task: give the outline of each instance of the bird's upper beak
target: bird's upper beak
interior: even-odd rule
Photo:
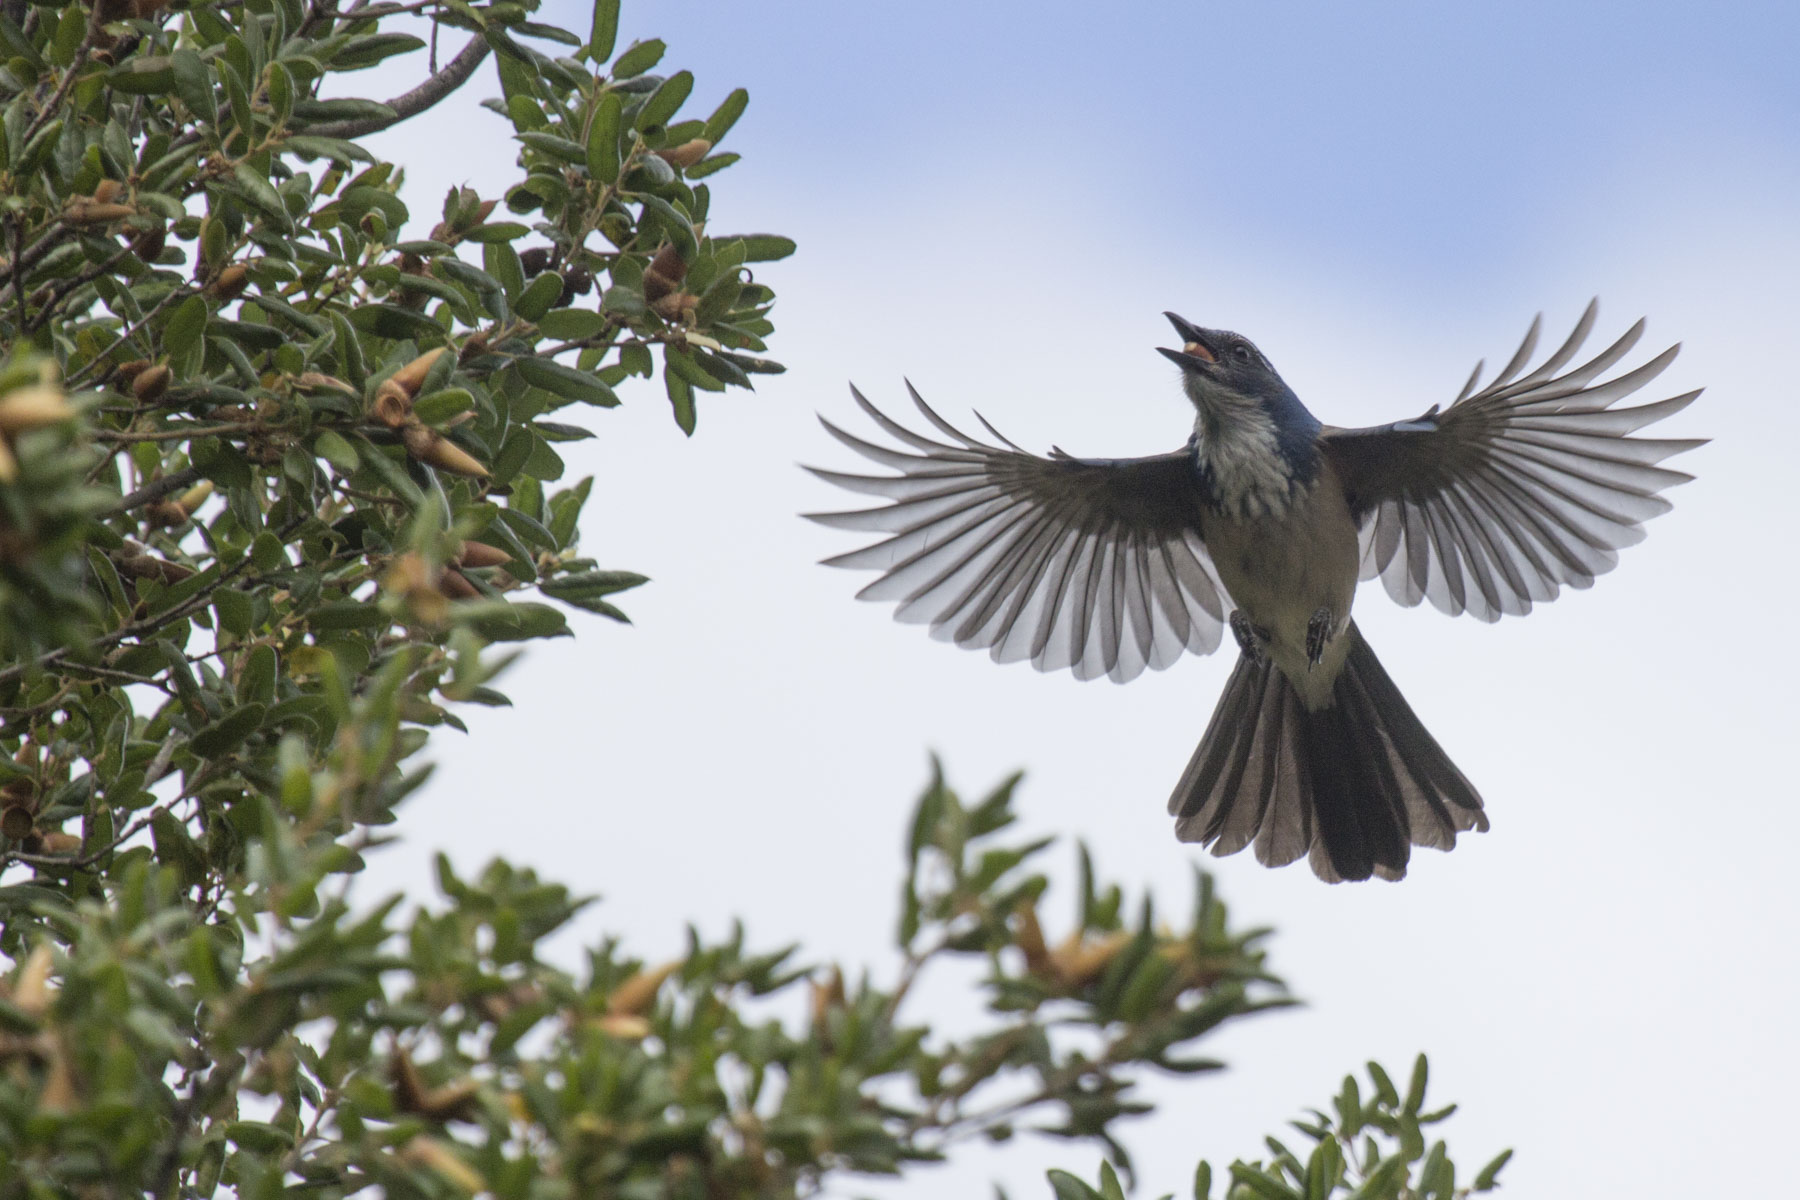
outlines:
[[[1158,347],[1159,352],[1185,370],[1206,374],[1218,361],[1216,332],[1198,327],[1173,312],[1164,312],[1183,342],[1180,350]]]

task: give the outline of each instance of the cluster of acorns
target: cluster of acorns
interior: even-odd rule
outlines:
[[[441,346],[429,351],[407,364],[379,385],[369,414],[373,421],[397,433],[408,454],[416,460],[458,475],[482,479],[489,474],[487,467],[436,430],[425,425],[413,412],[413,402],[432,366],[447,351]]]

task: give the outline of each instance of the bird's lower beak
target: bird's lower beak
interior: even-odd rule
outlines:
[[[1158,347],[1158,351],[1185,370],[1204,372],[1218,361],[1217,354],[1211,343],[1210,332],[1194,325],[1172,312],[1165,312],[1166,316],[1184,342],[1180,350]]]

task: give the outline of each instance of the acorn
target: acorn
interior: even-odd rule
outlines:
[[[203,480],[182,494],[175,502],[190,518],[214,492],[214,483],[209,480]]]
[[[152,527],[176,528],[187,523],[191,515],[175,500],[166,498],[147,505],[143,511],[145,523]]]
[[[550,247],[534,247],[522,251],[519,256],[520,264],[524,274],[529,278],[541,273],[549,267],[553,252]]]
[[[164,364],[155,364],[140,370],[131,381],[133,395],[141,404],[152,404],[159,400],[166,391],[172,379],[172,372],[170,367]]]
[[[466,363],[475,358],[488,352],[489,348],[487,332],[481,330],[475,330],[466,337],[458,353],[458,363]]]
[[[503,566],[512,560],[511,554],[489,544],[473,540],[465,541],[456,561],[459,566],[478,569],[482,568]]]
[[[435,362],[446,352],[446,347],[437,347],[419,356],[398,370],[388,380],[399,386],[407,397],[415,397]]]
[[[649,307],[660,316],[672,323],[684,323],[692,317],[697,308],[699,297],[685,291],[681,291],[663,297],[650,303]],[[646,275],[646,284],[651,276]]]
[[[640,1040],[649,1036],[654,1029],[645,1018],[632,1014],[617,1014],[609,1013],[593,1020],[592,1025],[608,1036],[623,1040]]]
[[[309,371],[294,377],[294,387],[305,390],[334,390],[347,395],[355,396],[356,390],[352,385],[341,379],[321,372]]]
[[[68,224],[83,227],[91,227],[105,225],[137,215],[137,209],[133,205],[114,203],[104,203],[85,197],[76,197],[71,200],[63,212],[63,220]]]
[[[124,191],[124,187],[119,181],[112,179],[103,179],[95,188],[92,199],[98,204],[111,204],[117,202]]]
[[[649,1009],[662,984],[685,964],[680,960],[675,960],[656,967],[640,970],[613,989],[607,999],[607,1012],[612,1015],[641,1015]]]
[[[424,1134],[419,1134],[410,1138],[399,1150],[399,1157],[409,1164],[428,1168],[454,1187],[464,1192],[472,1194],[484,1192],[490,1187],[485,1177],[466,1163],[449,1144]]]
[[[456,570],[446,568],[438,579],[438,590],[447,598],[453,600],[479,599],[482,594],[466,577]]]
[[[415,423],[401,429],[401,440],[409,455],[418,460],[448,472],[469,477],[484,477],[490,474],[486,466],[436,431]]]
[[[9,805],[0,811],[0,833],[13,842],[22,841],[32,833],[34,828],[34,815],[30,809],[22,805]]]
[[[133,253],[146,263],[153,263],[159,260],[165,247],[167,230],[164,222],[159,219],[156,223],[138,230],[132,237],[129,244]]]
[[[1034,903],[1029,899],[1021,902],[1015,913],[1014,943],[1022,952],[1025,958],[1028,971],[1032,974],[1040,977],[1053,975],[1053,964],[1037,916]]]
[[[73,856],[82,849],[83,841],[80,836],[62,831],[52,831],[41,834],[42,851],[49,854]]]
[[[827,972],[823,981],[813,980],[810,984],[810,1004],[812,1024],[817,1029],[824,1028],[832,1010],[844,1007],[845,1001],[845,991],[842,971],[834,965]]]
[[[230,300],[241,294],[248,286],[248,274],[247,267],[240,263],[233,263],[223,268],[207,287],[207,291],[221,300]]]
[[[0,433],[10,437],[29,430],[59,423],[75,416],[77,411],[68,404],[66,396],[59,388],[45,384],[36,384],[16,389],[0,399]]]
[[[1079,989],[1094,981],[1130,940],[1130,935],[1122,931],[1116,931],[1102,936],[1096,941],[1086,942],[1077,930],[1051,953],[1051,964],[1057,976],[1071,989]]]
[[[50,1001],[48,981],[53,959],[53,952],[48,942],[39,942],[27,957],[18,977],[12,984],[10,999],[13,1005],[32,1017],[40,1017],[47,1009]]]
[[[643,279],[643,290],[646,301],[653,306],[660,300],[675,292],[687,273],[688,265],[671,243],[664,243],[658,250],[647,267]]]
[[[593,274],[586,269],[578,266],[571,266],[565,273],[563,290],[558,301],[558,306],[565,307],[573,303],[575,299],[588,294],[593,290]]]
[[[712,142],[704,138],[694,138],[677,146],[654,151],[657,156],[678,169],[684,169],[698,163],[712,149]]]
[[[113,370],[113,376],[116,381],[127,386],[133,383],[138,375],[151,368],[153,364],[148,360],[139,359],[127,361],[116,366]]]

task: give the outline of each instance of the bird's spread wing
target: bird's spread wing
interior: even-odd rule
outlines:
[[[1022,450],[982,422],[1001,446],[966,437],[932,411],[907,385],[921,413],[947,441],[925,437],[888,418],[852,387],[856,402],[903,450],[869,442],[820,419],[833,437],[897,475],[869,476],[809,468],[822,478],[854,491],[885,497],[892,503],[861,511],[809,515],[827,526],[888,535],[873,545],[826,560],[829,565],[880,570],[882,576],[859,592],[861,598],[899,602],[898,619],[931,625],[934,636],[968,648],[987,649],[996,661],[1029,660],[1042,671],[1072,668],[1078,678],[1131,679],[1146,667],[1165,668],[1187,651],[1210,653],[1222,639],[1223,593],[1195,526],[1200,500],[1189,453],[1120,460],[1080,460],[1054,450],[1048,459]]]
[[[1582,589],[1617,563],[1617,550],[1642,539],[1641,523],[1671,507],[1658,493],[1692,477],[1656,465],[1674,454],[1705,444],[1702,440],[1637,438],[1629,435],[1688,406],[1700,391],[1623,409],[1611,407],[1658,376],[1676,356],[1678,345],[1627,373],[1595,383],[1630,351],[1643,333],[1642,320],[1596,358],[1565,372],[1594,324],[1596,305],[1591,302],[1568,341],[1537,368],[1520,378],[1535,349],[1539,325],[1535,319],[1522,346],[1496,379],[1477,392],[1480,365],[1452,406],[1387,426],[1325,432],[1323,441],[1363,532],[1362,578],[1380,575],[1391,597],[1411,606],[1426,598],[1449,615],[1467,611],[1486,621],[1528,612],[1534,602],[1553,600],[1564,583]]]

